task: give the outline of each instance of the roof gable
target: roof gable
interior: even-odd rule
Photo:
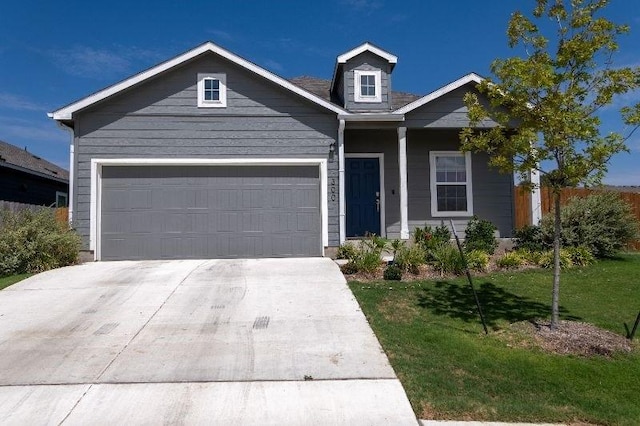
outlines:
[[[269,71],[230,52],[209,41],[191,50],[106,88],[48,114],[52,118],[59,121],[72,120],[74,113],[121,92],[186,62],[202,54],[209,52],[216,54],[304,98],[338,114],[349,114],[346,110],[322,98],[299,87]]]
[[[362,53],[368,51],[384,59],[391,64],[397,64],[397,56],[383,50],[368,42],[366,42],[361,45],[337,57],[337,63],[341,64],[345,63],[349,60]]]
[[[416,109],[445,95],[467,84],[471,83],[480,84],[484,79],[484,78],[475,73],[470,73],[422,97],[394,111],[394,113],[401,114],[405,114]]]

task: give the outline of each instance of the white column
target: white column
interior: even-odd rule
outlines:
[[[345,182],[345,160],[344,139],[345,119],[339,119],[338,138],[337,142],[338,146],[339,190],[339,239],[341,245],[346,241],[346,205]]]
[[[68,220],[70,224],[72,223],[74,210],[73,209],[75,198],[74,184],[75,170],[75,153],[73,139],[73,133],[72,135],[72,142],[70,146],[70,152],[69,175],[69,181],[68,204]]]
[[[409,239],[408,216],[408,199],[407,176],[407,156],[406,151],[407,147],[406,134],[406,127],[398,127],[398,157],[399,165],[400,197],[400,238],[405,240]]]
[[[531,198],[531,225],[538,225],[542,218],[541,198],[540,175],[538,170],[532,169],[529,174],[530,181],[532,185]]]

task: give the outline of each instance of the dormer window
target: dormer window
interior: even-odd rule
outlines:
[[[355,102],[381,102],[381,70],[372,71],[354,70],[354,98]]]
[[[226,107],[226,74],[218,73],[199,73],[198,76],[197,88],[198,92],[198,108],[215,108]]]

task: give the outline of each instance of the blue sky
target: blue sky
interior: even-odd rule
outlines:
[[[534,0],[490,1],[466,0],[447,1],[425,0],[342,0],[304,1],[297,0],[231,1],[82,1],[68,0],[63,2],[23,0],[15,2],[5,2],[0,13],[0,139],[22,147],[68,169],[69,135],[47,117],[47,113],[209,40],[286,78],[307,75],[330,79],[336,56],[368,40],[399,57],[393,76],[394,89],[424,95],[472,71],[488,76],[492,59],[524,53],[507,48],[505,32],[510,14],[517,9],[530,11]],[[631,25],[631,34],[621,38],[621,50],[614,59],[616,65],[640,65],[640,6],[636,0],[613,0],[605,13],[611,20]],[[621,185],[640,185],[640,134],[640,130],[627,143],[631,152],[618,154],[611,162],[606,182]],[[630,94],[602,112],[603,130],[625,131],[617,117],[616,111],[622,104],[640,101],[640,94]]]

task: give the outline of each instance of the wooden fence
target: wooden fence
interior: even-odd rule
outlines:
[[[48,209],[55,209],[55,215],[57,220],[62,223],[68,223],[68,208],[64,207],[58,208],[49,207],[37,205],[19,203],[0,200],[0,211],[7,210],[15,213],[16,212],[24,210],[30,210],[34,211],[45,208]]]
[[[531,213],[530,192],[519,186],[514,187],[515,211],[515,225],[517,229],[522,227],[531,223]],[[603,192],[604,190],[580,188],[565,188],[561,194],[561,205],[565,205],[572,197],[585,197],[594,193]],[[631,207],[638,221],[640,221],[640,193],[626,192],[618,192],[621,198],[625,200]],[[541,187],[541,210],[543,216],[551,212],[553,208],[553,193],[546,187]],[[640,240],[636,240],[629,244],[629,249],[640,250]]]

